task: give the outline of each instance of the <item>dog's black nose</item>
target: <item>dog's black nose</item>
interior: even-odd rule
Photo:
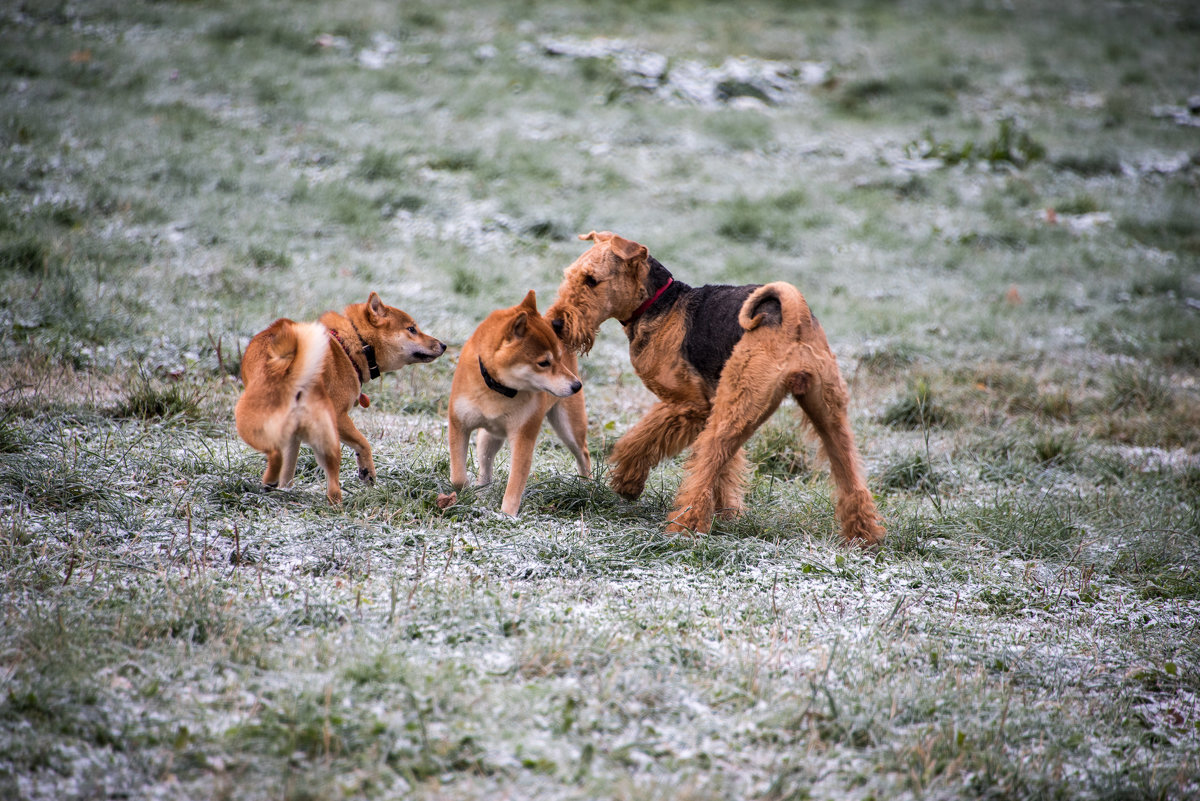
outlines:
[[[556,318],[550,321],[553,329],[557,334],[561,334],[563,328],[564,322],[562,318]]]
[[[582,383],[576,379],[571,385],[571,393],[574,394],[580,391],[582,387]]]

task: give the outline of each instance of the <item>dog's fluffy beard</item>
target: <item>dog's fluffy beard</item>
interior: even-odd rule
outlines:
[[[581,354],[587,354],[593,346],[598,328],[598,322],[590,320],[582,310],[568,302],[559,301],[547,311],[546,317],[554,322],[555,331],[566,347]],[[561,326],[557,323],[561,320]]]

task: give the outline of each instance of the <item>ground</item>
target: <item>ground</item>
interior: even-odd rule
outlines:
[[[1200,16],[1190,2],[854,2],[336,2],[53,0],[0,7],[0,796],[17,798],[838,799],[970,798],[1179,799],[1200,796],[1200,203]],[[449,489],[445,408],[458,347],[485,315],[535,290],[544,306],[592,228],[634,238],[688,283],[792,281],[824,324],[850,386],[855,433],[890,534],[877,551],[840,545],[826,469],[790,402],[748,444],[755,471],[746,515],[696,539],[662,533],[683,462],[662,464],[639,501],[623,502],[604,484],[604,454],[652,401],[631,370],[619,326],[609,322],[582,365],[597,480],[575,479],[571,456],[547,430],[519,520],[498,514],[504,477],[442,511],[435,498]],[[443,359],[368,384],[372,404],[354,417],[375,448],[379,483],[363,486],[346,451],[344,507],[329,508],[312,452],[303,451],[296,489],[267,493],[258,484],[264,461],[235,436],[238,359],[249,337],[281,315],[306,320],[374,291],[452,346]]]

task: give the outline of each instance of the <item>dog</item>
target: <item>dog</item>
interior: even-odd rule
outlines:
[[[377,475],[370,446],[348,415],[354,405],[370,405],[362,389],[367,381],[410,364],[432,362],[446,350],[446,344],[420,331],[411,316],[399,309],[384,304],[377,293],[371,292],[366,303],[348,304],[342,313],[326,311],[317,322],[301,323],[281,317],[251,339],[242,358],[241,375],[245,388],[234,409],[237,432],[250,446],[267,455],[267,467],[261,481],[267,488],[288,487],[293,480],[300,442],[308,443],[314,450],[327,478],[327,498],[331,504],[341,504],[342,496],[339,480],[342,441],[356,452],[359,477],[372,484]]]
[[[881,542],[885,533],[872,496],[865,484],[847,412],[848,392],[823,330],[800,292],[787,282],[740,286],[711,285],[694,288],[678,280],[641,245],[609,232],[591,232],[578,237],[594,244],[565,270],[556,301],[545,314],[569,350],[587,353],[602,322],[612,317],[620,321],[629,340],[631,360],[636,373],[660,401],[615,444],[610,457],[612,488],[628,500],[640,496],[651,469],[663,459],[693,447],[667,528],[672,533],[709,531],[715,514],[731,519],[742,510],[748,467],[742,446],[789,394],[797,400],[821,440],[837,490],[836,508],[844,541],[870,545]]]
[[[490,484],[495,456],[506,439],[512,448],[511,468],[501,507],[505,514],[516,517],[531,468],[534,446],[545,418],[574,456],[580,476],[591,477],[591,459],[586,445],[587,419],[575,352],[566,350],[548,322],[537,312],[535,292],[531,290],[519,305],[491,313],[464,344],[453,377],[448,411],[451,484],[458,490],[467,484],[467,462],[470,433],[477,430],[478,486]],[[438,499],[443,508],[456,500],[456,493]]]

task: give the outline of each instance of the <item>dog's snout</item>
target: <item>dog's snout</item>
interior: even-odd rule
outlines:
[[[437,340],[435,348],[438,354],[444,353],[447,347],[446,343]]]
[[[578,393],[582,387],[582,383],[578,380],[571,383],[571,394]]]

